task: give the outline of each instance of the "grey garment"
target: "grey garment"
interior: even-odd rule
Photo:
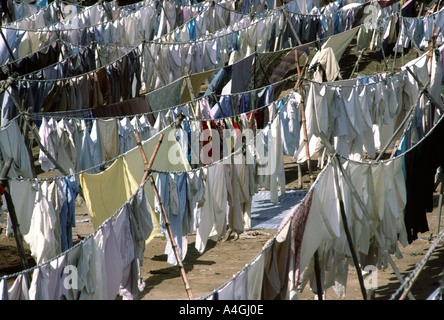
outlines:
[[[137,297],[139,292],[143,291],[145,284],[143,277],[141,268],[143,264],[143,260],[145,247],[145,242],[149,237],[153,229],[153,223],[152,223],[148,200],[145,193],[144,188],[139,188],[134,197],[130,199],[126,206],[129,213],[130,228],[134,243],[134,258],[131,264],[132,276],[131,291],[133,296]]]
[[[120,155],[120,144],[118,120],[116,118],[107,120],[101,119],[96,119],[97,122],[98,140],[100,144],[101,160],[106,161],[113,159]]]
[[[14,57],[11,57],[10,53],[6,44],[3,40],[3,38],[0,42],[0,65],[4,65],[8,62],[13,61],[19,58],[18,53],[18,49],[22,39],[27,31],[20,30],[8,29],[3,29],[4,36],[11,50]]]
[[[13,163],[10,170],[8,174],[9,177],[14,177],[19,176],[27,178],[32,178],[33,176],[29,154],[24,142],[20,129],[17,122],[19,120],[15,120],[10,122],[7,126],[1,128],[0,133],[0,145],[1,155],[4,162],[6,162],[9,158],[13,158]]]

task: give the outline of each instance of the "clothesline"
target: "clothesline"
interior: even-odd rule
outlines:
[[[232,278],[213,290],[213,292],[203,296],[198,299],[201,300],[205,300],[210,298],[217,292],[221,290],[226,287],[229,283],[235,279],[247,269],[262,255],[263,255],[268,248],[273,245],[273,244],[280,235],[282,231],[286,228],[291,221],[292,216],[296,213],[298,209],[301,205],[307,198],[310,194],[317,186],[321,180],[317,179],[323,176],[327,170],[328,166],[332,165],[331,158],[325,167],[321,171],[318,175],[314,182],[310,187],[303,199],[292,208],[284,219],[281,223],[277,231],[271,239],[266,242],[259,253],[252,259],[240,270],[233,275]]]
[[[13,274],[1,276],[0,280],[5,280],[9,279],[14,278],[22,274],[29,273],[37,269],[49,264],[54,261],[63,256],[83,245],[84,243],[90,239],[110,221],[115,218],[126,205],[136,196],[139,191],[145,187],[145,184],[149,181],[147,179],[141,183],[141,184],[130,198],[115,212],[108,218],[95,230],[90,234],[67,250],[52,258],[45,262],[36,265],[30,268]],[[151,173],[148,175],[151,176]]]
[[[418,276],[418,275],[437,247],[444,238],[444,230],[441,230],[432,244],[425,255],[419,263],[415,264],[415,268],[414,269],[405,279],[404,283],[402,283],[400,287],[392,294],[389,300],[394,300],[406,289],[410,286],[411,286],[413,279]]]
[[[60,180],[64,179],[66,177],[76,176],[83,173],[87,173],[94,169],[102,167],[108,164],[113,162],[118,159],[125,156],[126,152],[115,157],[109,160],[104,161],[96,166],[73,173],[66,176],[61,176],[50,178],[40,178],[8,177],[7,180],[28,181],[36,181],[36,182]],[[153,168],[149,169],[153,172],[162,173],[179,173],[196,172],[202,169],[211,167],[220,163],[224,163],[233,156],[237,155],[242,152],[242,147],[233,152],[223,158],[206,165],[195,168],[182,171],[171,171],[157,170]],[[256,109],[233,116],[226,117],[222,118],[205,120],[191,120],[200,122],[203,121],[220,120],[222,121],[236,117],[237,117],[243,114],[247,114],[267,108],[278,102],[274,101],[267,105],[260,107]],[[254,144],[254,142],[262,131],[260,131],[256,136],[252,138],[248,145]],[[289,98],[290,94],[278,99],[280,101],[284,101]],[[14,119],[16,120],[20,117],[24,115],[26,116],[26,113],[17,115]],[[275,117],[277,117],[281,109],[279,109]],[[272,119],[267,125],[267,127],[271,125]],[[169,126],[173,127],[175,124],[174,122]],[[181,121],[187,121],[186,119]]]
[[[81,76],[86,75],[84,74],[82,75],[81,75],[73,77],[69,77],[57,79],[58,80],[67,80],[80,77]],[[89,72],[86,74],[90,74],[99,70],[100,68],[97,69]],[[45,81],[47,80],[35,79],[33,80],[29,80],[32,81]],[[315,41],[313,41],[310,43],[305,44],[305,45],[309,45],[317,42]],[[331,37],[327,37],[321,40],[319,41],[325,40]],[[148,42],[144,42],[145,44]],[[358,28],[357,26],[356,28]],[[133,46],[132,48],[134,48]],[[116,61],[118,61],[117,59]]]
[[[261,106],[260,110],[262,108]],[[235,114],[234,118],[236,116]],[[251,112],[253,111],[248,111]],[[228,117],[231,118],[233,117]],[[248,112],[247,111],[247,113],[248,113]]]
[[[21,271],[13,274],[0,277],[0,280],[13,278],[26,273],[31,272],[36,269],[49,264],[64,255],[68,254],[69,252],[74,250],[95,235],[105,224],[116,216],[131,200],[131,199],[135,197],[139,190],[143,189],[148,179],[146,179],[142,183],[128,200],[116,211],[108,218],[95,230],[81,241],[72,247],[57,256],[26,270]],[[165,171],[157,170],[151,167],[149,175],[151,175],[154,173],[167,173],[176,174],[200,171],[201,170],[222,163],[231,157],[238,154],[242,151],[242,147],[233,152],[229,155],[208,165],[202,166],[198,168],[189,170],[181,171]],[[40,179],[18,179],[25,181],[51,181],[59,179],[63,179],[66,177],[56,177],[58,178]],[[270,127],[272,122],[275,118],[279,116],[280,109],[279,111],[278,109],[273,120],[272,118],[267,126]],[[111,160],[105,162],[113,162],[126,154],[122,154]],[[74,176],[81,173],[85,173],[85,171],[66,176],[68,177]],[[262,129],[252,140],[256,139],[263,131]],[[88,169],[87,171],[92,169]]]
[[[309,195],[312,190],[316,191],[316,188],[319,183],[320,179],[325,173],[329,167],[333,165],[332,162],[333,157],[330,157],[326,166],[319,174],[317,178],[307,193],[304,199],[291,210],[282,223],[278,231],[263,247],[259,254],[248,263],[247,263],[243,269],[238,272],[229,280],[217,288],[211,293],[203,296],[199,299],[210,299],[229,285],[238,278],[239,278],[242,273],[256,262],[261,255],[265,254],[265,251],[277,241],[277,239],[290,222],[299,207]],[[415,268],[409,276],[405,278],[403,283],[392,296],[390,300],[394,299],[408,286],[409,286],[412,280],[417,274],[433,252],[436,247],[444,237],[444,231],[441,231],[434,243],[429,249],[426,255],[419,264],[417,264]],[[442,116],[435,125],[416,145],[400,155],[394,158],[377,162],[370,162],[370,163],[354,161],[350,160],[350,161],[359,165],[370,165],[375,166],[387,164],[390,161],[394,161],[398,158],[404,156],[414,148],[420,145],[423,140],[428,137],[443,119]]]
[[[54,63],[45,67],[45,68],[33,71],[26,74],[19,75],[18,77],[14,78],[17,81],[24,80],[22,81],[31,80],[39,80],[37,79],[32,79],[27,77],[37,76],[46,70],[49,70],[59,66],[63,67],[63,63],[69,62],[72,64],[69,66],[75,68],[71,65],[74,63],[78,63],[75,58],[81,58],[87,51],[85,50],[91,50],[95,54],[100,54],[99,50],[101,49],[105,50],[112,47],[117,48],[120,50],[118,58],[102,66],[96,68],[93,72],[117,62],[130,53],[126,51],[130,49],[135,50],[137,47],[123,46],[115,44],[103,45],[97,42],[93,42],[88,46],[79,46],[79,51],[73,53],[69,56],[60,61]],[[52,79],[43,79],[51,82],[51,80],[56,81],[60,80],[62,81],[69,78],[56,78]],[[100,57],[99,55],[98,64],[101,65]],[[75,47],[75,45],[72,46]]]
[[[87,28],[100,26],[107,23],[113,23],[124,19],[132,15],[136,15],[141,9],[151,5],[158,5],[162,6],[162,0],[146,0],[133,4],[127,5],[122,7],[118,6],[114,9],[120,10],[132,7],[138,7],[130,10],[133,11],[126,16],[121,17],[117,17],[113,19],[85,26],[70,28],[62,28],[63,25],[71,23],[75,19],[79,19],[81,14],[85,14],[92,10],[92,8],[98,7],[105,12],[103,9],[103,4],[111,6],[116,2],[103,2],[105,3],[98,2],[92,6],[87,7],[82,11],[73,16],[68,19],[54,23],[43,28],[32,29],[28,28],[19,28],[7,25],[0,28],[5,29],[11,29],[21,31],[40,32],[47,33],[65,31],[76,31]],[[211,0],[206,0],[195,5],[184,5],[175,3],[173,4],[166,0],[163,0],[181,10],[184,8],[198,9],[199,10],[206,8],[214,7]],[[248,13],[243,13],[236,11],[234,11],[218,3],[215,4],[227,11],[235,12],[239,14],[248,15]],[[113,7],[110,8],[112,11]]]
[[[405,156],[405,154],[417,147],[421,142],[431,134],[436,126],[436,124],[432,129],[425,134],[419,142],[404,152],[389,159],[384,160],[380,160],[377,162],[366,162],[354,160],[348,158],[340,155],[343,159],[354,163],[361,164],[371,165],[387,163],[394,161],[399,158]],[[243,150],[240,148],[229,155],[210,164],[196,168],[182,171],[168,171],[151,169],[152,172],[163,173],[178,173],[195,172],[200,170],[217,164],[222,163],[232,156],[236,155]],[[67,177],[89,172],[93,169],[103,167],[103,166],[113,162],[123,156],[125,154],[120,154],[114,158],[95,166],[72,174],[67,175]],[[24,178],[20,177],[14,178],[8,178],[9,180],[38,181],[50,181],[64,179],[64,176],[60,177],[48,178]],[[223,120],[235,118],[243,114],[247,114],[267,108],[278,102],[274,101],[269,104],[237,115],[216,119],[213,120]],[[279,101],[286,101],[292,94],[291,92],[285,96],[277,100]],[[190,120],[185,119],[181,121],[199,121],[197,122],[206,121],[210,121],[214,119]],[[247,144],[252,145],[262,131]],[[14,119],[18,119],[21,115],[17,115]],[[277,116],[281,110],[280,108],[276,116]],[[442,120],[441,116],[438,122]],[[158,112],[165,111],[166,110],[161,110]],[[269,121],[268,125],[273,121]],[[174,126],[173,122],[170,126]],[[413,114],[410,118],[413,119]],[[178,107],[172,107],[173,109]]]
[[[38,6],[36,6],[38,11],[34,13],[32,13],[26,16],[21,17],[10,22],[6,25],[2,25],[5,26],[12,25],[12,24],[20,22],[27,20],[35,19],[36,16],[40,13],[45,12],[49,10],[54,6],[54,7],[59,8],[59,2],[60,2],[65,5],[76,6],[74,7],[82,9],[87,8],[87,7],[77,3],[72,3],[65,1],[53,1],[53,2],[44,7]],[[12,1],[14,2],[21,3],[18,1]]]
[[[56,115],[57,112],[39,113],[28,112],[25,114],[34,119],[41,118],[67,119],[65,120],[76,119],[87,119],[88,121],[92,121],[96,119],[108,120],[117,119],[122,119],[130,115],[116,116],[89,116],[86,118],[76,117],[72,117],[64,115]],[[179,108],[187,107],[192,108],[193,104],[207,98],[212,95],[204,95],[183,103],[158,110],[155,110],[147,112],[132,114],[130,117],[156,114],[163,113]],[[297,75],[292,75],[283,79],[262,87],[236,93],[225,94],[221,93],[221,94],[214,93],[214,96],[218,98],[238,96],[251,93],[259,92],[271,86],[275,87],[289,81],[293,81]],[[188,122],[196,122],[218,120],[231,119],[237,117],[243,113],[242,113],[220,118],[206,118],[196,119],[190,118],[182,120]],[[263,106],[251,110],[244,113],[249,113],[263,109],[268,106]],[[145,97],[156,91],[145,93]],[[176,80],[177,81],[182,81],[186,76]],[[83,109],[85,112],[91,109]],[[216,71],[221,69],[222,68],[214,69]],[[164,87],[162,87],[155,90],[160,90]]]

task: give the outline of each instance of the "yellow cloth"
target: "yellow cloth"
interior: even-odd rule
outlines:
[[[126,153],[115,161],[111,166],[101,173],[93,174],[84,173],[80,174],[80,181],[84,194],[84,196],[94,228],[96,229],[107,219],[113,214],[135,193],[141,182],[145,171],[145,167],[139,147],[137,146]],[[157,170],[178,171],[190,170],[190,166],[181,150],[180,144],[176,141],[174,133],[169,125],[167,128],[142,143],[148,162],[153,153],[159,139],[160,133],[164,134],[163,140],[153,163],[152,168]],[[159,216],[155,213],[154,206],[154,193],[151,184],[147,182],[144,188],[149,203],[153,225],[153,230],[147,242],[151,241],[153,238],[162,236],[159,223]],[[158,176],[154,172],[153,176],[154,180]]]
[[[157,170],[174,171],[180,171],[189,170],[190,166],[184,154],[182,153],[180,145],[175,138],[174,132],[169,125],[167,128],[142,143],[147,159],[149,162],[159,139],[160,133],[164,134],[163,140],[153,163],[152,168]],[[143,160],[139,147],[135,147],[127,152],[124,156],[128,163],[128,167],[131,173],[137,181],[142,181],[145,170],[145,166]],[[159,216],[154,209],[154,192],[150,182],[147,182],[144,187],[147,198],[149,202],[153,225],[153,230],[147,242],[151,241],[154,237],[162,237],[159,221]],[[153,173],[154,182],[156,179],[158,173]]]
[[[202,84],[214,71],[215,70],[210,70],[212,71],[207,71],[195,74],[191,74],[190,77],[191,85],[194,92],[193,91],[194,96],[198,96],[198,91],[200,88]],[[181,102],[184,103],[189,102],[191,99],[191,94],[186,83],[186,79],[184,77],[183,82],[183,91],[181,94]]]
[[[124,158],[118,158],[111,166],[101,173],[96,174],[80,173],[80,181],[85,199],[89,212],[93,226],[96,229],[107,219],[119,209],[135,192],[138,188],[139,184],[128,170],[128,164]]]

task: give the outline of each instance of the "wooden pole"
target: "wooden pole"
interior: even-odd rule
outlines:
[[[160,206],[161,210],[161,214],[166,226],[167,231],[169,240],[172,246],[176,259],[178,263],[186,291],[190,300],[195,300],[189,284],[180,254],[177,247],[166,212],[164,206],[157,189],[154,179],[150,173],[150,170],[161,144],[163,139],[163,134],[160,135],[156,146],[149,162],[148,161],[144,150],[141,141],[137,132],[135,132],[136,140],[140,150],[146,169],[143,176],[141,184],[145,182],[148,178],[152,187],[156,198]]]
[[[440,182],[441,186],[440,187],[439,197],[438,206],[437,228],[437,229],[436,233],[439,234],[440,230],[440,223],[442,210],[443,196],[443,183],[444,185],[443,176],[444,176],[443,171],[444,168],[441,165],[439,174]]]
[[[357,60],[355,63],[354,67],[350,75],[349,79],[353,78],[352,77],[359,65],[359,63],[362,57],[365,50],[364,48],[363,50],[361,50]]]
[[[299,46],[302,46],[302,43],[290,19],[286,10],[285,11],[285,7],[283,7],[282,11],[288,23],[293,34],[294,35]]]
[[[29,268],[28,262],[26,258],[25,252],[22,240],[22,236],[20,231],[15,209],[9,189],[9,184],[7,179],[7,175],[13,162],[13,158],[9,158],[6,162],[0,174],[0,183],[2,187],[1,193],[4,194],[8,209],[8,214],[11,221],[13,231],[20,258],[20,260],[23,270],[25,270]],[[26,279],[29,286],[30,282],[29,275],[26,272]]]
[[[334,172],[334,179],[339,201],[341,218],[342,220],[344,229],[351,253],[357,274],[361,290],[362,295],[364,300],[367,300],[367,294],[363,279],[362,272],[359,265],[359,261],[354,247],[348,224],[343,201],[341,190],[339,183],[339,178],[337,170],[337,166],[342,165],[337,161],[333,168]]]
[[[3,30],[0,26],[0,33],[3,40],[7,48],[8,52],[11,57],[12,61],[14,61],[17,59],[15,58],[10,46],[9,47],[9,43],[8,43],[6,38],[3,32]]]
[[[428,86],[424,86],[421,81],[411,70],[407,65],[406,68],[406,69],[412,76],[421,88],[423,88],[422,91],[427,97],[430,101],[434,107],[442,111],[444,111],[443,109],[434,98],[428,91],[426,88]]]
[[[338,163],[337,167],[340,169],[341,173],[345,180],[351,191],[352,196],[356,199],[359,206],[368,220],[371,221],[369,212],[356,190],[351,179],[340,163],[339,155],[335,151],[333,146],[329,142],[321,131],[320,137],[324,145],[328,150],[331,155],[333,156],[332,161]],[[377,242],[381,247],[383,252],[394,271],[396,276],[401,283],[404,283],[404,280],[392,258],[384,245],[384,242],[379,232],[371,222],[369,225],[374,235]],[[410,292],[409,295],[410,300],[415,300],[414,296]]]
[[[323,295],[322,282],[320,272],[322,271],[320,270],[319,255],[318,250],[316,250],[314,254],[314,266],[315,272],[316,286],[317,290],[318,300],[323,300]]]
[[[393,134],[381,151],[375,160],[375,162],[378,162],[385,153],[388,148],[404,126],[410,118],[418,104],[419,100],[422,95],[422,91],[418,97],[417,101],[411,108],[406,116],[398,127]]]
[[[405,18],[401,17],[401,20],[404,26],[404,30],[406,31],[407,35],[412,43],[417,52],[417,56],[420,56],[421,54],[421,53],[420,49],[418,45],[411,34],[408,28],[405,26],[404,19]]]
[[[313,173],[311,167],[311,161],[309,149],[308,136],[306,124],[305,111],[302,83],[301,81],[307,65],[308,63],[308,59],[306,59],[305,63],[301,71],[299,67],[298,56],[297,49],[295,53],[296,57],[296,61],[298,72],[298,79],[295,86],[295,90],[297,88],[301,97],[301,104],[300,102],[301,110],[301,120],[303,128],[305,150],[306,154],[308,171],[309,171],[310,182],[311,186],[314,182]]]
[[[48,158],[55,166],[60,172],[62,175],[66,176],[70,175],[61,167],[47,149],[42,143],[39,138],[39,133],[38,133],[36,128],[34,127],[25,119],[25,123],[32,133],[40,148],[45,154]],[[26,115],[25,118],[27,118]]]
[[[190,72],[188,66],[186,66],[185,69],[186,76],[185,79],[186,85],[190,95],[190,105],[193,116],[193,119],[196,120],[198,119],[197,114],[196,116],[197,108],[195,111],[195,106],[193,101],[195,100],[194,89],[193,89],[190,77]]]

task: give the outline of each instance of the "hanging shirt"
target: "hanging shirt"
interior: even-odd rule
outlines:
[[[7,300],[9,299],[8,294],[8,287],[7,280],[5,279],[1,279],[0,282],[0,300]]]
[[[9,177],[14,177],[21,176],[25,178],[29,178],[33,177],[29,155],[28,151],[25,145],[20,129],[18,125],[18,119],[10,122],[5,126],[0,129],[0,149],[2,158],[6,162],[8,158],[12,158],[13,160],[11,167],[8,174]]]
[[[163,203],[173,236],[180,256],[182,260],[185,258],[186,248],[186,234],[183,236],[183,220],[185,215],[187,215],[187,193],[186,174],[176,174],[172,175],[165,173],[159,173],[156,180],[158,185],[159,195]],[[162,233],[166,236],[167,240],[165,251],[168,257],[167,262],[174,265],[178,265],[165,224],[157,199],[155,199],[156,206],[156,210],[160,215],[160,222]],[[185,241],[185,246],[183,245]]]
[[[25,241],[30,245],[31,252],[37,263],[45,262],[51,259],[61,252],[57,250],[60,246],[60,234],[56,231],[61,229],[58,225],[59,220],[51,203],[51,197],[48,191],[48,182],[44,181],[37,192],[36,200],[29,231],[24,237]]]
[[[198,222],[198,227],[196,231],[196,239],[195,246],[198,251],[202,253],[205,249],[209,237],[214,236],[217,238],[221,236],[221,233],[224,229],[226,225],[227,199],[227,193],[225,173],[225,169],[223,163],[218,163],[207,168],[205,175],[205,202],[202,208]]]
[[[278,201],[278,193],[280,190],[280,194],[285,194],[285,175],[283,155],[283,146],[281,132],[281,123],[279,115],[275,112],[275,106],[271,105],[269,108],[269,113],[271,117],[272,121],[262,132],[260,136],[262,147],[263,150],[259,152],[261,158],[258,160],[259,164],[258,171],[259,176],[263,179],[262,183],[265,188],[270,190],[270,201],[277,205]]]
[[[119,285],[119,292],[123,297],[123,299],[132,299],[132,277],[133,273],[132,266],[132,262],[135,256],[135,245],[131,231],[131,227],[129,217],[129,211],[127,210],[127,206],[125,206],[113,222],[113,227],[121,260],[122,270],[122,277],[118,279]]]
[[[76,200],[79,190],[75,176],[65,177],[63,185],[63,192],[66,198],[59,215],[60,219],[61,233],[61,248],[62,252],[72,247],[73,243],[72,234],[72,228],[76,227],[75,212]]]
[[[9,288],[8,292],[9,300],[29,300],[29,291],[28,284],[24,273],[18,275],[11,288]]]
[[[24,180],[10,180],[9,182],[10,192],[16,215],[18,224],[22,235],[26,235],[29,231],[31,223],[38,186],[35,182],[28,181]]]
[[[46,117],[42,118],[42,123],[39,129],[40,140],[43,146],[44,146],[54,159],[57,159],[57,125],[53,117],[48,122]],[[50,161],[46,154],[41,150],[39,152],[39,160],[41,168],[45,172],[56,168],[54,164]]]
[[[87,172],[91,174],[100,172],[100,168],[98,166],[101,162],[100,152],[100,148],[97,139],[97,125],[95,120],[91,129],[91,134],[87,127],[85,128],[81,147],[80,168],[82,170],[87,170]],[[94,168],[95,169],[89,169]]]

